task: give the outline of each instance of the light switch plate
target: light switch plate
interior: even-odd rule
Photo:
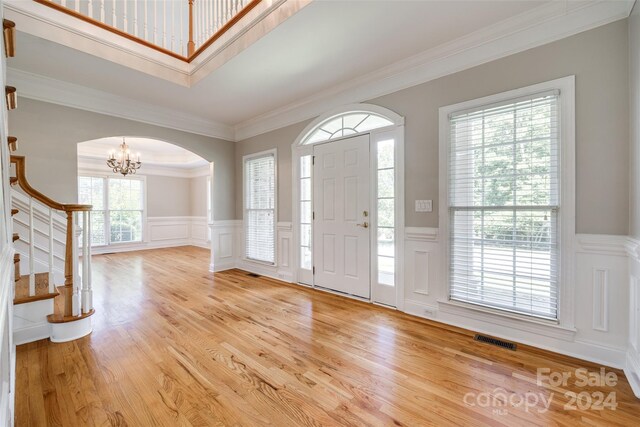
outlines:
[[[415,200],[415,212],[432,212],[432,200]]]

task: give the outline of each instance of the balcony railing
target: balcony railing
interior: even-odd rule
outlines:
[[[80,19],[177,58],[189,62],[218,38],[262,0],[33,0],[39,3]]]

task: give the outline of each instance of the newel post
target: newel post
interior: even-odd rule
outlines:
[[[68,210],[66,211],[67,219],[65,255],[65,271],[64,294],[64,316],[72,316],[74,276],[74,270],[73,247],[75,236],[75,228],[73,211]]]
[[[189,39],[187,47],[188,56],[192,56],[195,51],[195,45],[193,37],[193,8],[194,0],[189,0]]]

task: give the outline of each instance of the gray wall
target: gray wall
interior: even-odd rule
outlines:
[[[438,111],[440,107],[570,75],[576,75],[576,107],[577,231],[581,233],[627,234],[629,219],[629,172],[627,155],[629,151],[628,88],[628,35],[627,20],[622,20],[590,31],[378,98],[367,102],[387,107],[405,117],[406,226],[438,227]],[[236,147],[236,218],[242,218],[242,155],[277,147],[279,163],[278,167],[279,221],[291,221],[291,144],[308,122],[290,126],[243,141]],[[433,199],[433,213],[414,213],[414,199]]]
[[[215,220],[235,219],[235,193],[234,189],[235,171],[234,157],[235,143],[222,140],[128,120],[23,98],[19,98],[17,109],[9,113],[9,126],[10,134],[18,137],[19,150],[16,154],[26,156],[28,179],[34,187],[49,196],[61,202],[77,202],[77,144],[85,141],[112,136],[131,136],[152,138],[172,143],[185,148],[207,160],[215,162],[214,192]]]
[[[207,216],[207,176],[201,176],[201,177],[190,178],[189,188],[190,200],[190,215],[203,217]]]
[[[174,177],[151,175],[146,176],[147,196],[147,216],[153,217],[191,216],[191,178],[186,178]]]
[[[630,119],[630,154],[629,158],[630,166],[630,227],[629,234],[636,239],[640,238],[640,5],[636,3],[629,20],[629,60],[630,66],[629,81],[630,109],[629,113]]]

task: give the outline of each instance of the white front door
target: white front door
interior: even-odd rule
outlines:
[[[321,287],[365,298],[370,298],[370,221],[369,217],[370,195],[370,158],[369,135],[362,135],[351,138],[314,146],[314,196],[313,248],[315,273],[314,282],[315,286]]]

